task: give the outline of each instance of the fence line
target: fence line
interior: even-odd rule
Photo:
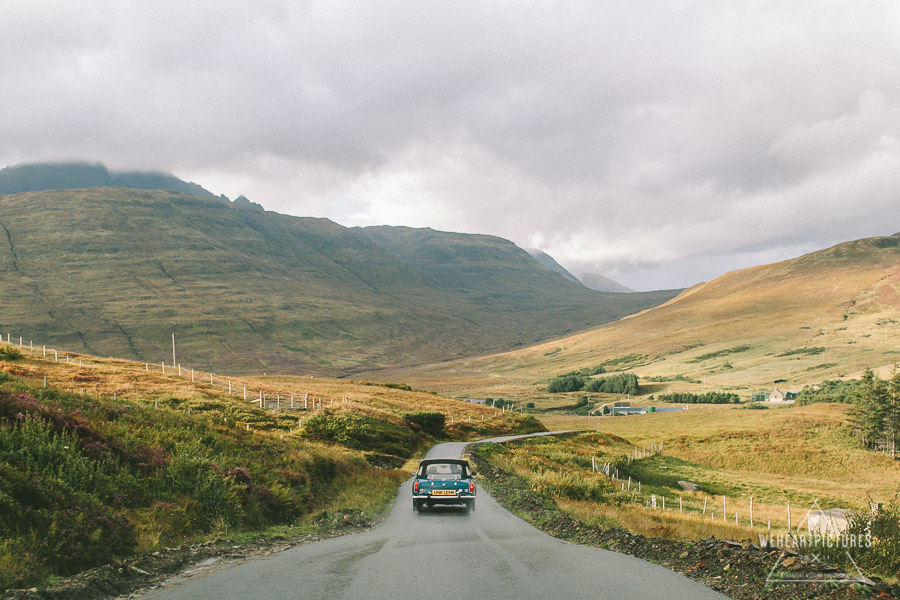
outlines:
[[[295,410],[315,410],[323,407],[323,397],[317,394],[260,390],[255,390],[242,385],[238,388],[235,384],[241,380],[218,376],[211,372],[207,373],[190,368],[184,367],[180,364],[167,366],[165,362],[158,363],[158,371],[156,363],[144,362],[145,372],[150,373],[157,372],[165,375],[189,378],[192,383],[199,383],[201,379],[203,384],[223,388],[230,396],[235,395],[235,391],[242,388],[243,399],[264,409]],[[72,353],[42,346],[36,351],[32,339],[26,344],[23,337],[19,336],[17,345],[11,334],[7,332],[5,341],[8,345],[40,354],[38,359],[72,364],[75,356],[79,366],[85,366],[83,360],[78,353]],[[343,406],[351,404],[349,397],[344,396],[340,399]],[[326,399],[327,405],[334,406],[334,399]],[[139,367],[140,361],[126,361]],[[4,341],[0,333],[0,344]]]
[[[683,494],[677,494],[677,506],[673,505],[675,497],[669,497],[670,507],[666,507],[667,497],[663,495],[651,494],[646,498],[642,495],[642,482],[629,476],[622,478],[615,462],[600,462],[592,455],[592,471],[608,478],[623,492],[629,495],[634,502],[643,504],[647,508],[665,511],[676,511],[682,513],[692,512],[717,521],[717,513],[709,501],[715,498],[705,494],[704,495],[701,509],[698,499],[691,498],[685,499]],[[723,524],[730,523],[729,518],[733,516],[735,526],[745,526],[751,534],[767,531],[767,539],[771,538],[772,519],[765,520],[760,530],[754,518],[754,498],[749,496],[749,509],[742,518],[738,507],[728,505],[728,497],[721,496],[721,517]],[[634,447],[633,452],[622,457],[629,464],[636,460],[657,454],[662,452],[663,443],[651,442],[649,446]],[[790,504],[785,505],[787,530],[791,530],[792,521]],[[769,512],[780,505],[769,505]]]

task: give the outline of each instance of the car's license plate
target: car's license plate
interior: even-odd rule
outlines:
[[[434,490],[430,493],[434,496],[456,496],[457,494],[456,490]]]

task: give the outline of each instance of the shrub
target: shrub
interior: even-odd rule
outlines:
[[[322,412],[304,420],[304,428],[306,435],[313,439],[333,442],[349,448],[395,455],[406,458],[410,457],[418,446],[418,440],[411,430],[387,421],[350,411]]]
[[[442,413],[438,412],[431,412],[420,411],[404,413],[403,415],[407,420],[419,426],[424,433],[436,438],[443,437],[445,433],[446,416]]]
[[[165,475],[171,489],[178,493],[191,496],[193,500],[193,512],[196,523],[201,530],[207,531],[215,525],[220,524],[231,526],[237,523],[241,510],[238,494],[238,485],[234,478],[221,471],[211,458],[209,450],[195,442],[186,442],[177,445],[174,454],[174,458]]]
[[[0,360],[11,362],[22,360],[24,357],[20,351],[12,346],[4,345],[0,347]]]

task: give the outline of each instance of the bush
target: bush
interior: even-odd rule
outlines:
[[[0,360],[11,362],[22,360],[24,357],[20,351],[14,347],[8,345],[0,346]]]
[[[172,491],[193,497],[192,510],[195,526],[202,531],[208,531],[216,525],[232,526],[238,522],[241,511],[241,504],[238,497],[238,490],[241,484],[221,471],[211,458],[209,450],[194,441],[177,445],[174,454],[174,459],[164,475]]]
[[[418,446],[418,440],[411,430],[387,421],[350,411],[324,412],[304,420],[304,429],[308,437],[339,444],[349,448],[367,451],[371,451],[409,458]]]
[[[445,429],[446,417],[443,413],[437,412],[431,412],[419,411],[404,413],[403,415],[407,420],[419,426],[423,432],[435,438],[439,438],[445,436]]]

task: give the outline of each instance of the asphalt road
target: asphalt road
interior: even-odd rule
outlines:
[[[311,543],[163,588],[142,597],[156,600],[305,599],[378,600],[499,599],[531,600],[610,599],[684,599],[725,598],[710,589],[679,574],[636,558],[609,551],[571,544],[547,535],[500,507],[484,490],[479,490],[474,513],[466,513],[464,507],[439,507],[417,513],[412,510],[409,481],[399,489],[398,499],[386,520],[372,531]],[[450,443],[434,446],[427,458],[459,458],[465,443]]]

